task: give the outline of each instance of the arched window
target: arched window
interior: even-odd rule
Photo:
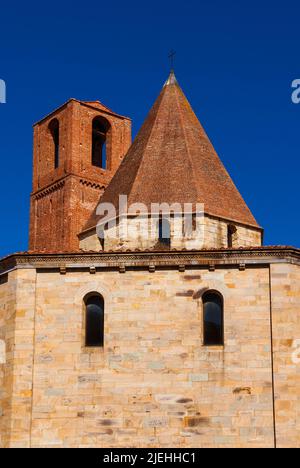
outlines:
[[[214,291],[207,291],[202,298],[203,302],[204,338],[204,345],[224,345],[224,326],[223,297],[218,293]]]
[[[104,299],[99,293],[93,293],[86,296],[85,301],[85,316],[86,324],[85,345],[88,347],[103,347],[104,341]]]
[[[171,242],[171,235],[170,222],[165,218],[160,218],[159,221],[158,225],[159,237],[159,242],[167,246],[170,246]]]
[[[236,234],[237,230],[236,226],[232,225],[234,224],[229,224],[227,227],[227,244],[228,248],[232,248],[233,247],[234,235]]]
[[[92,127],[92,165],[103,169],[107,169],[107,156],[106,147],[107,133],[110,127],[109,122],[101,117],[97,117],[93,120]]]
[[[49,130],[51,134],[53,143],[54,164],[55,169],[59,167],[59,122],[57,119],[54,119],[50,122],[49,126]]]

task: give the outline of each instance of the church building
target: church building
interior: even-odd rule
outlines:
[[[34,125],[33,186],[31,197],[29,250],[0,259],[0,447],[54,447],[96,447],[247,448],[300,447],[300,249],[287,246],[263,246],[263,232],[222,163],[178,83],[172,71],[132,144],[130,118],[117,114],[99,101],[89,102],[72,99]]]

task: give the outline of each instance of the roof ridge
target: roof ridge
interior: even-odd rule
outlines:
[[[157,112],[147,139],[147,142],[145,146],[146,148],[150,140],[153,133],[154,128],[156,123],[158,119],[158,112]],[[143,158],[141,158],[140,163],[137,170],[135,179],[134,180],[132,186],[132,190],[134,190],[138,177],[137,177],[140,172],[142,164],[143,164]],[[161,98],[159,103],[160,105],[163,96],[165,92],[165,90],[166,84],[161,91],[158,97],[159,98]],[[159,110],[159,105],[158,108]]]
[[[117,208],[120,194],[128,195],[128,204],[140,203],[146,205],[149,210],[153,203],[179,204],[183,207],[187,203],[196,206],[198,202],[204,205],[204,212],[213,216],[230,221],[234,219],[243,225],[260,228],[223,163],[214,149],[213,145],[180,86],[173,76],[166,82],[146,118],[134,141],[100,200],[100,202],[111,202]],[[99,219],[94,211],[83,231],[86,231],[96,226]]]
[[[195,178],[195,173],[193,161],[190,150],[189,145],[187,140],[187,136],[185,126],[184,124],[180,106],[178,98],[177,93],[175,93],[175,97],[179,111],[179,116],[182,123],[182,128],[185,136],[184,140],[187,151],[187,153],[189,157],[190,163],[192,170],[192,176],[194,180],[194,186],[196,190],[197,195],[197,199],[199,195],[198,189]],[[181,89],[177,82],[177,85],[180,91],[181,91]]]

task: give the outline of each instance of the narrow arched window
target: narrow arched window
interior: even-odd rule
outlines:
[[[103,347],[104,341],[104,299],[100,294],[94,293],[89,295],[84,299],[86,311],[85,315],[86,325],[85,345],[88,347]]]
[[[107,134],[110,127],[109,123],[101,117],[96,117],[92,123],[92,165],[103,169],[107,169],[107,152],[106,150]]]
[[[234,243],[234,238],[237,231],[237,227],[232,224],[231,224],[227,226],[227,244],[228,248],[232,248]]]
[[[224,324],[223,297],[218,293],[213,291],[209,291],[204,294],[202,299],[203,301],[204,327],[204,345],[210,346],[211,345],[224,345],[224,330],[223,332]]]
[[[52,144],[53,149],[54,161],[54,165],[55,169],[59,167],[59,122],[57,119],[53,119],[50,123],[49,126],[49,130],[51,134],[52,138],[53,146]]]
[[[165,218],[160,218],[159,221],[158,225],[159,237],[159,242],[167,246],[170,246],[171,242],[171,235],[170,222]]]

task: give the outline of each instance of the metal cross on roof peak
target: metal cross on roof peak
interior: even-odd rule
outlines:
[[[168,57],[170,60],[171,70],[175,69],[174,68],[174,58],[176,54],[176,52],[172,49],[169,54]]]

